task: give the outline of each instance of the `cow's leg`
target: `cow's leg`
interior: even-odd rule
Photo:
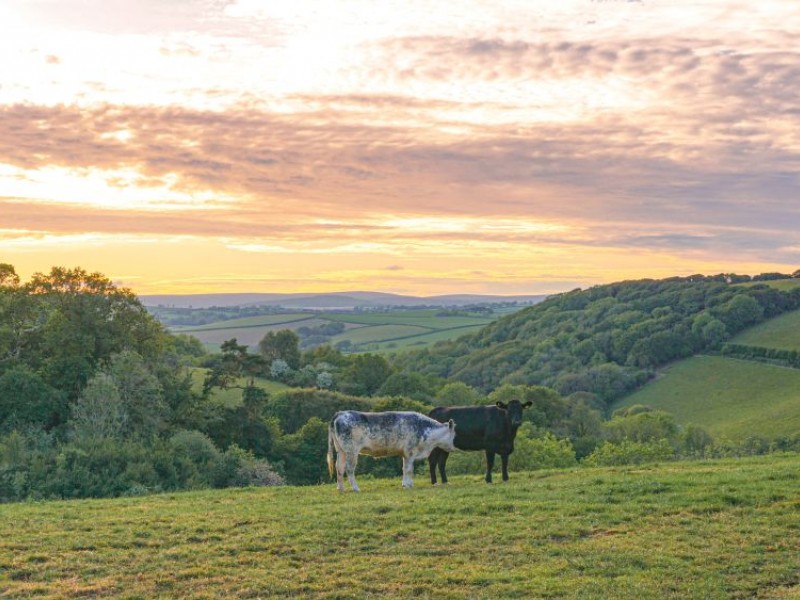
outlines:
[[[346,470],[349,482],[351,487],[355,493],[361,491],[356,482],[354,474],[358,459],[358,453],[346,453]]]
[[[430,473],[431,485],[437,485],[436,468],[440,457],[440,453],[443,452],[440,448],[434,448],[428,458],[429,469]]]
[[[486,450],[486,455],[487,469],[485,479],[486,483],[492,483],[492,471],[494,463],[495,457],[495,452]]]
[[[449,457],[449,452],[443,451],[442,449],[442,453],[439,459],[438,465],[442,483],[443,485],[448,483],[446,472],[446,463]]]
[[[413,476],[414,464],[415,460],[413,456],[403,456],[403,475],[402,486],[405,488],[409,488],[413,487]]]
[[[509,455],[510,454],[506,453],[501,454],[502,472],[502,479],[505,483],[509,480],[508,469]]]
[[[346,466],[345,452],[338,450],[337,453],[336,465],[337,485],[337,489],[340,491],[344,491],[344,478]]]

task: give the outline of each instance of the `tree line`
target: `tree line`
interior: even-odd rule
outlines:
[[[329,345],[303,350],[298,336],[289,330],[269,332],[253,350],[230,339],[212,356],[195,337],[171,334],[149,314],[131,292],[117,287],[101,274],[58,267],[23,284],[11,265],[0,264],[0,500],[113,496],[208,487],[320,483],[328,479],[324,459],[328,421],[338,409],[428,411],[435,405],[482,404],[515,398],[531,402],[511,464],[517,468],[634,462],[644,459],[726,455],[798,448],[800,439],[746,441],[740,445],[713,439],[700,427],[679,427],[669,414],[638,407],[608,416],[608,401],[644,378],[645,369],[681,352],[656,346],[680,333],[689,337],[680,344],[718,346],[737,328],[797,306],[800,295],[760,287],[738,288],[717,280],[675,280],[625,283],[565,294],[504,319],[459,343],[391,360],[375,354],[347,355]],[[399,474],[399,461],[363,459],[359,470],[377,476]],[[480,453],[453,456],[453,473],[479,472]],[[271,379],[290,386],[268,395],[260,380]],[[479,348],[477,356],[449,354],[454,348]],[[235,401],[220,401],[220,390],[234,390]],[[490,365],[508,374],[525,373],[525,377],[493,376]],[[541,380],[530,376],[533,366],[542,372]],[[204,375],[201,386],[194,381],[199,368]]]

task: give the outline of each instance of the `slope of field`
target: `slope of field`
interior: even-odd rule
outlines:
[[[731,342],[735,344],[800,351],[800,311],[792,311],[769,320],[748,329],[732,339]]]
[[[740,439],[753,434],[769,438],[800,432],[800,370],[717,356],[698,356],[676,363],[665,369],[656,380],[613,405],[613,409],[638,404],[645,404],[672,413],[680,424],[692,423],[703,426],[714,436],[724,435],[734,439]]]
[[[106,500],[0,505],[0,593],[3,597],[246,598],[385,598],[796,598],[800,592],[800,457],[787,455],[713,462],[683,463],[644,467],[515,473],[508,485],[486,486],[476,477],[455,477],[447,487],[431,487],[417,477],[418,488],[402,491],[397,480],[361,480],[363,493],[337,493],[334,485],[213,491]]]

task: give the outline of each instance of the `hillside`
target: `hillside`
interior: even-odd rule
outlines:
[[[455,477],[447,487],[430,487],[418,475],[416,489],[401,491],[398,480],[361,480],[363,493],[336,493],[334,484],[308,487],[258,488],[160,495],[121,499],[0,505],[0,588],[4,597],[74,598],[79,597],[155,597],[468,598],[791,598],[800,594],[798,455],[623,468],[514,473],[509,485],[486,486],[476,477]]]
[[[792,311],[769,320],[753,327],[747,329],[732,339],[731,343],[743,345],[794,351],[800,351],[800,311]]]
[[[609,404],[646,382],[658,368],[673,361],[718,348],[724,341],[751,326],[800,307],[800,288],[783,291],[764,283],[748,286],[729,284],[729,276],[697,277],[622,282],[559,295],[500,319],[475,334],[461,340],[442,343],[429,350],[411,354],[398,360],[405,369],[459,380],[487,392],[505,383],[547,385],[566,395],[580,391],[592,393]]]
[[[717,356],[698,356],[675,363],[664,369],[655,380],[613,405],[612,410],[638,404],[647,405],[672,413],[679,423],[701,425],[713,435],[739,439],[754,435],[768,439],[800,433],[800,370],[755,362]]]

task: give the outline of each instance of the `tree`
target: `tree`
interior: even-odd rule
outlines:
[[[381,356],[373,354],[361,354],[353,356],[351,362],[342,375],[342,380],[339,387],[345,392],[360,396],[372,396],[378,391],[393,371],[386,359]]]
[[[299,338],[293,331],[286,329],[275,332],[270,330],[259,342],[259,350],[267,365],[276,360],[282,360],[286,362],[291,369],[295,370],[300,367],[301,357],[299,346]]]
[[[168,408],[163,397],[163,392],[159,381],[146,366],[141,356],[131,350],[127,350],[112,356],[107,371],[112,378],[120,396],[120,400],[128,417],[126,427],[129,434],[145,437],[150,437],[159,433],[165,428],[168,416]]]
[[[460,381],[446,383],[436,394],[434,400],[434,405],[441,406],[475,405],[487,402],[486,399],[475,389]]]
[[[87,440],[93,439],[97,440],[109,438],[122,438],[128,417],[122,402],[119,391],[112,377],[106,373],[101,372],[92,378],[73,407],[73,413],[69,424],[75,438]]]
[[[41,377],[25,365],[18,365],[5,372],[0,378],[0,428],[30,425],[49,429],[64,421],[68,412],[66,401],[63,394],[43,381]]]
[[[425,402],[429,402],[431,395],[431,391],[427,382],[422,376],[417,373],[406,373],[394,373],[387,378],[378,391],[379,394],[385,396],[402,396]]]
[[[248,354],[246,345],[239,345],[235,337],[222,343],[221,348],[222,354],[221,358],[209,371],[206,375],[203,388],[204,395],[208,394],[212,388],[217,387],[227,389],[232,387],[241,389],[254,386],[254,377],[264,371],[264,362],[261,356]],[[243,385],[239,383],[240,378],[250,378],[247,384]]]
[[[127,349],[132,350],[149,359],[161,355],[167,343],[168,335],[128,289],[114,287],[112,282],[98,273],[88,273],[81,268],[71,269],[55,267],[46,275],[37,272],[23,289],[34,304],[36,326],[26,333],[24,361],[41,374],[49,384],[67,393],[70,399],[75,398],[96,369],[97,365],[109,359],[111,355]]]

